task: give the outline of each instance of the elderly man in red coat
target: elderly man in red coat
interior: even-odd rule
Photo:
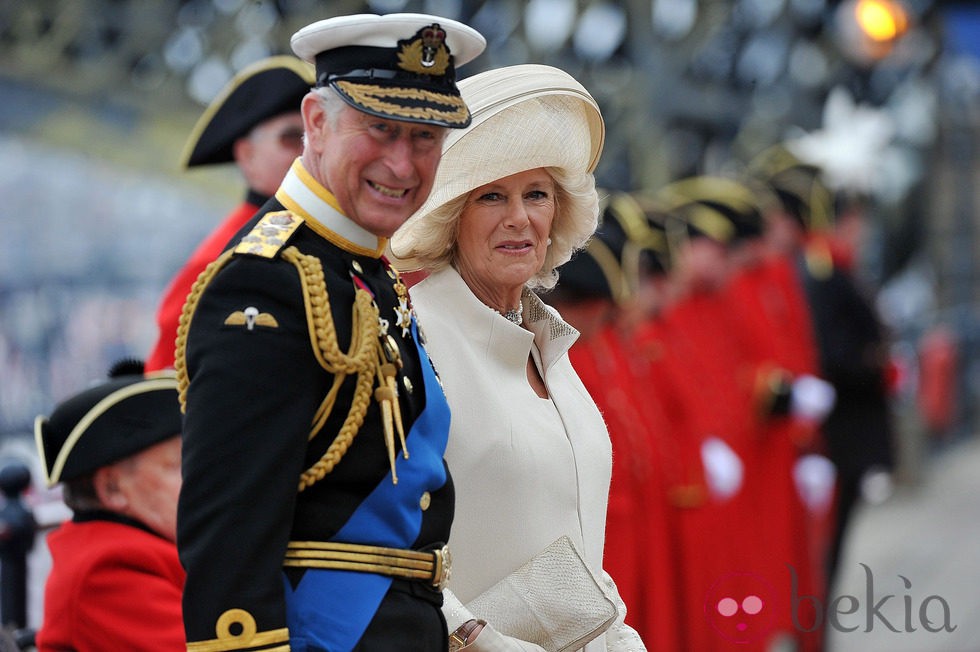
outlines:
[[[103,652],[109,650],[176,651],[185,649],[181,604],[184,575],[176,550],[176,506],[180,486],[181,424],[176,381],[171,375],[144,376],[141,363],[128,362],[110,371],[110,379],[63,401],[48,418],[39,415],[35,424],[36,443],[49,485],[63,484],[65,502],[75,514],[47,537],[53,563],[45,588],[43,622],[36,638],[38,652],[73,650],[77,652]]]

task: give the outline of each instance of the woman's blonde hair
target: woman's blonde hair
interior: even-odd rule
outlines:
[[[551,240],[542,269],[527,282],[528,287],[541,290],[553,288],[558,279],[556,268],[568,261],[574,252],[584,247],[596,227],[599,209],[598,197],[593,174],[581,172],[571,173],[561,167],[544,167],[556,186],[555,214],[549,235]],[[470,193],[465,193],[433,209],[417,227],[410,254],[421,267],[429,271],[435,271],[455,263],[460,217]]]

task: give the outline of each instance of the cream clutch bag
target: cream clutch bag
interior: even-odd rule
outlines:
[[[477,617],[485,620],[502,634],[537,644],[549,652],[561,652],[577,650],[607,630],[616,621],[617,613],[615,603],[591,571],[568,536],[562,536],[507,577],[467,604],[467,608]]]

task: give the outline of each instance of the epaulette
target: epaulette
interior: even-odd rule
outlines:
[[[243,237],[234,250],[235,255],[246,254],[266,258],[275,258],[303,222],[302,218],[287,210],[269,213],[263,216],[251,231]]]

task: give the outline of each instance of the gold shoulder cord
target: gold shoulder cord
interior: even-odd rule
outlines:
[[[292,245],[281,252],[281,258],[297,267],[302,286],[309,332],[314,354],[321,367],[334,376],[333,384],[314,416],[308,440],[312,440],[323,427],[331,413],[340,387],[347,376],[357,373],[355,391],[350,409],[336,437],[317,463],[301,474],[298,490],[302,491],[325,477],[344,456],[363,424],[370,402],[375,374],[378,386],[373,396],[381,405],[385,440],[393,481],[396,485],[394,431],[398,432],[404,457],[408,456],[397,393],[396,374],[402,364],[397,346],[392,343],[389,335],[381,331],[378,308],[369,292],[357,287],[355,291],[350,349],[345,353],[340,350],[329,304],[329,298],[320,260],[314,256],[304,255]],[[186,342],[192,316],[203,290],[235,252],[231,249],[210,264],[198,278],[189,294],[179,321],[175,361],[181,410],[186,411],[186,394],[189,383],[186,360]]]
[[[213,278],[232,256],[235,251],[229,250],[223,253],[200,273],[193,285],[183,306],[181,315],[178,322],[175,356],[175,367],[181,413],[186,412],[186,396],[189,383],[186,360],[186,349],[187,337],[192,317],[202,293]]]
[[[332,471],[346,453],[362,425],[371,399],[375,375],[378,387],[373,393],[382,410],[384,436],[392,474],[392,481],[396,484],[394,432],[397,428],[404,456],[408,457],[397,395],[395,378],[402,363],[397,347],[389,344],[390,338],[381,328],[378,308],[369,292],[361,288],[355,288],[350,349],[345,353],[340,350],[332,317],[321,261],[314,256],[304,255],[293,246],[283,250],[282,258],[296,266],[301,280],[311,341],[317,361],[328,372],[334,375],[333,385],[315,415],[309,439],[317,435],[331,413],[340,387],[347,376],[358,374],[351,407],[337,435],[319,461],[301,474],[299,486],[300,492],[316,483]]]

